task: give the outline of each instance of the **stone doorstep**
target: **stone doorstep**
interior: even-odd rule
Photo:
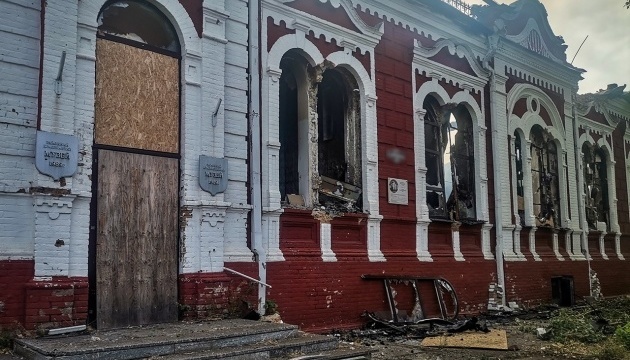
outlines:
[[[202,322],[183,322],[94,332],[88,335],[62,336],[47,337],[35,339],[19,339],[15,341],[15,352],[31,360],[118,360],[131,359],[182,360],[229,359],[236,360],[275,359],[289,359],[308,354],[317,356],[317,360],[334,360],[341,359],[364,360],[370,358],[371,350],[360,346],[339,343],[335,337],[310,334],[299,332],[296,326],[238,319]]]
[[[317,359],[344,359],[369,354],[367,350],[357,350],[345,348],[340,349],[338,341],[334,338],[327,336],[307,334],[302,333],[296,337],[247,345],[236,348],[224,348],[209,350],[201,350],[190,353],[176,353],[164,356],[156,357],[155,360],[200,360],[223,359],[281,359],[298,357],[308,354],[312,356],[317,355]]]
[[[297,325],[276,324],[238,319],[202,322],[181,322],[169,324],[161,324],[112,330],[98,331],[88,335],[60,336],[31,339],[16,339],[15,344],[15,352],[29,359],[97,359],[101,360],[110,359],[133,359],[174,353],[232,346],[241,346],[253,343],[283,339],[297,336]]]

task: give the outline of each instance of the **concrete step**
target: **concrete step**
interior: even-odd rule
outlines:
[[[371,351],[366,348],[351,347],[347,345],[342,345],[334,338],[326,336],[307,334],[301,334],[296,337],[249,345],[236,348],[232,347],[210,350],[202,350],[186,353],[178,353],[157,357],[149,358],[153,360],[211,360],[215,359],[238,360],[250,360],[271,359],[286,360],[290,359],[315,360],[339,360],[344,359],[361,360],[370,358]]]
[[[276,324],[238,319],[206,322],[182,322],[170,324],[162,324],[112,330],[98,331],[88,335],[47,337],[35,339],[19,339],[15,341],[15,352],[27,359],[38,360],[121,360],[140,359],[177,353],[183,353],[201,350],[214,350],[229,347],[236,348],[296,337],[298,332],[296,325]]]

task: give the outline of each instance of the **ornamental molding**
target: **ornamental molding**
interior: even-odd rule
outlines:
[[[561,64],[566,63],[552,54],[542,36],[542,32],[537,22],[532,18],[530,18],[521,33],[517,35],[505,35],[506,39],[510,40],[522,46],[527,49],[545,57]]]
[[[58,219],[61,214],[72,214],[72,203],[75,197],[73,196],[66,196],[58,198],[44,195],[38,195],[34,197],[34,204],[36,208],[36,213],[47,213],[50,220],[54,220]]]
[[[384,32],[384,26],[382,23],[376,28],[369,27],[360,18],[349,2],[349,0],[337,0],[350,17],[355,25],[363,33],[359,33],[299,10],[284,5],[295,0],[271,0],[262,2],[264,11],[263,18],[271,17],[274,24],[280,26],[281,21],[285,23],[287,29],[293,29],[306,35],[312,30],[316,38],[324,37],[325,41],[330,43],[334,39],[337,45],[343,47],[347,50],[354,51],[357,47],[363,55],[367,52],[373,53],[373,50],[379,42]]]
[[[604,116],[610,127],[614,130],[618,125],[621,120],[628,122],[630,122],[630,118],[619,113],[611,110],[608,106],[607,101],[601,102],[596,101],[592,101],[585,105],[577,103],[576,108],[576,112],[580,123],[586,123],[590,124],[595,122],[589,119],[587,115],[593,110],[600,114]],[[599,125],[603,125],[598,123],[597,123]]]
[[[588,118],[584,118],[578,115],[578,128],[583,129],[588,132],[589,131],[593,131],[599,135],[604,136],[604,135],[608,136],[612,135],[612,134],[615,129],[615,125],[609,125],[603,124],[589,120]]]
[[[550,97],[540,89],[530,84],[517,84],[507,93],[507,106],[509,123],[508,130],[511,135],[518,128],[522,129],[527,136],[524,138],[529,138],[529,131],[533,125],[537,124],[551,132],[555,138],[561,142],[563,149],[566,134],[564,125],[558,109]],[[519,100],[524,98],[528,100],[528,111],[520,118],[513,114],[514,107]],[[553,127],[548,127],[544,122],[538,113],[540,106],[544,106],[551,118]],[[538,103],[537,111],[533,111],[530,106],[530,101],[535,99]],[[524,121],[515,121],[516,119]]]
[[[329,3],[335,8],[342,7],[353,23],[363,34],[371,34],[379,37],[383,34],[384,30],[384,23],[382,22],[377,25],[373,27],[365,23],[358,14],[356,10],[353,6],[352,1],[348,0],[319,0],[319,2],[324,4]],[[296,0],[275,0],[281,3],[286,4]]]
[[[501,60],[506,69],[506,73],[516,76],[524,80],[532,82],[539,86],[561,94],[568,92],[573,88],[577,88],[577,83],[580,78],[581,70],[576,68],[572,68],[553,62],[547,60],[534,53],[524,51],[520,45],[504,41],[499,43],[499,48],[494,57]]]
[[[443,79],[447,82],[464,89],[464,91],[468,91],[481,93],[489,79],[477,77],[452,68],[425,57],[422,52],[415,51],[419,48],[416,46],[414,49],[414,59],[413,57],[414,77],[416,73],[426,73],[427,77],[439,80]]]
[[[470,47],[464,44],[459,44],[450,39],[444,39],[440,40],[431,48],[423,47],[417,39],[414,42],[414,56],[422,56],[426,58],[430,58],[438,54],[442,49],[447,48],[450,55],[456,56],[461,59],[466,59],[469,64],[477,76],[484,79],[489,79],[491,74],[488,70],[484,69],[476,58]]]
[[[393,1],[371,0],[352,0],[352,4],[357,10],[376,17],[384,21],[391,22],[398,26],[405,28],[409,31],[428,38],[432,40],[437,40],[445,38],[450,38],[467,39],[471,41],[470,46],[475,52],[479,58],[487,52],[487,45],[484,40],[479,41],[465,32],[453,28],[454,32],[448,32],[444,31],[444,23],[435,17],[433,13],[427,8],[418,9],[423,3],[418,1]]]
[[[216,227],[218,223],[225,223],[226,209],[202,209],[201,223],[208,223],[212,227]]]

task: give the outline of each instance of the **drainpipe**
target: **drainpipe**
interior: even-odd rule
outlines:
[[[260,91],[259,56],[260,0],[249,0],[248,4],[249,16],[248,26],[249,38],[248,58],[249,76],[249,128],[250,145],[250,186],[252,206],[251,225],[251,237],[252,251],[258,265],[258,275],[260,282],[258,286],[258,312],[263,315],[265,310],[266,294],[266,250],[263,245],[262,232],[262,201],[261,168],[261,137],[260,114]]]
[[[499,154],[498,140],[500,135],[494,124],[497,114],[496,103],[494,94],[496,89],[494,68],[488,63],[498,48],[499,35],[492,35],[488,37],[488,50],[482,62],[483,68],[490,72],[490,112],[492,128],[492,148],[493,156],[495,204],[495,219],[496,241],[495,253],[497,269],[497,280],[498,284],[501,289],[501,307],[507,306],[506,299],[503,245],[502,212],[502,202],[501,175],[500,167],[496,163],[496,155]]]

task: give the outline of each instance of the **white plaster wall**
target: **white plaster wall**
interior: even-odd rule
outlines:
[[[33,158],[34,154],[37,114],[37,103],[39,78],[40,0],[0,0],[0,188],[0,259],[32,258],[34,249],[33,237],[34,229],[34,219],[33,201],[27,193],[35,171]]]

